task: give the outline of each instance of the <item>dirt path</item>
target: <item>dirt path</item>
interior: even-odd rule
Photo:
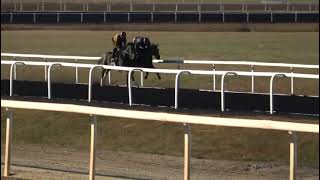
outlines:
[[[78,150],[74,149],[33,146],[16,146],[12,147],[12,177],[18,178],[35,179],[88,179],[89,150]],[[182,179],[183,171],[183,158],[171,156],[136,153],[107,151],[99,150],[97,154],[96,168],[97,172],[97,179]],[[288,165],[277,162],[243,162],[214,160],[192,159],[191,175],[191,179],[253,179],[288,179]],[[319,179],[319,174],[318,169],[303,167],[298,167],[298,175],[299,179]],[[4,151],[2,146],[1,157],[1,174],[3,174]]]

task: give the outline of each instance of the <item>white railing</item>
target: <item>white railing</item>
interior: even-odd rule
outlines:
[[[91,115],[91,133],[89,171],[89,180],[95,179],[95,170],[97,122],[96,116],[103,116],[123,118],[139,119],[154,121],[160,121],[178,123],[183,123],[185,128],[184,135],[184,180],[190,180],[191,141],[191,129],[190,124],[196,124],[216,126],[236,127],[251,128],[268,129],[285,131],[289,131],[290,137],[290,167],[289,178],[292,180],[296,180],[297,158],[297,132],[319,133],[319,124],[304,123],[284,122],[269,120],[242,119],[200,116],[176,114],[171,113],[142,111],[118,109],[99,107],[81,105],[65,104],[51,103],[5,100],[1,99],[1,107],[5,107],[7,112],[6,131],[5,160],[4,175],[6,177],[10,176],[11,143],[12,133],[13,109],[23,109],[38,110],[53,111],[73,113],[86,114]]]
[[[319,65],[294,64],[286,63],[267,63],[263,62],[241,61],[220,61],[200,60],[153,60],[153,63],[173,63],[178,64],[178,69],[180,69],[180,64],[197,64],[212,65],[214,71],[216,71],[216,65],[242,65],[249,66],[252,73],[256,66],[275,67],[283,67],[290,68],[290,73],[294,73],[294,68],[315,69],[319,69]],[[61,61],[62,60],[72,60],[75,62],[79,62],[79,60],[84,60],[95,61],[95,65],[101,57],[78,56],[72,56],[52,55],[30,54],[5,53],[1,53],[1,57],[12,57],[15,59],[19,57],[24,58],[39,58],[43,61],[48,61],[48,59],[52,59]],[[254,76],[251,76],[251,93],[255,93],[255,85]],[[291,77],[291,94],[294,95],[294,79],[295,78]],[[216,78],[213,74],[213,90],[216,91]],[[79,79],[78,72],[78,67],[76,67],[76,82],[77,84]],[[111,82],[111,74],[109,72],[108,81]],[[141,79],[141,83],[143,86],[143,79]],[[47,69],[45,66],[45,76]]]
[[[88,101],[91,102],[92,71],[97,67],[98,67],[110,70],[128,71],[128,84],[129,104],[131,107],[132,103],[131,80],[131,76],[133,71],[137,71],[153,73],[174,74],[176,75],[175,88],[175,108],[178,108],[178,99],[179,79],[179,75],[186,72],[192,75],[222,75],[221,84],[221,111],[225,111],[224,95],[224,91],[225,76],[230,75],[258,77],[270,77],[270,89],[269,93],[270,99],[270,114],[273,114],[273,84],[275,77],[299,78],[314,79],[319,79],[319,75],[313,74],[290,73],[274,72],[255,72],[233,71],[214,71],[192,70],[163,69],[140,68],[122,67],[106,65],[97,65],[76,63],[44,62],[20,61],[10,61],[2,60],[0,64],[10,65],[10,96],[14,95],[13,94],[13,90],[14,70],[16,65],[39,66],[49,67],[46,76],[48,77],[47,81],[48,85],[48,99],[51,99],[51,75],[53,66],[70,67],[85,68],[90,69],[89,73],[88,94]]]
[[[151,3],[149,2],[136,2],[130,3],[130,1],[124,2],[105,2],[101,3],[89,2],[44,2],[7,2],[1,1],[1,4],[4,6],[3,11],[37,11],[41,12],[52,11],[58,11],[62,12],[75,11],[91,12],[100,11],[114,12],[125,11],[133,12],[137,11],[160,12],[183,12],[187,11],[192,12],[215,12],[232,11],[241,12],[258,11],[262,12],[277,11],[282,11],[286,12],[293,11],[308,11],[310,12],[319,10],[319,3],[314,2],[296,3],[285,2],[285,3],[266,2],[256,3],[245,2],[231,3],[217,3],[211,2],[203,3],[201,2],[187,3],[187,10],[185,3],[181,3],[177,2],[166,3],[161,3],[161,1]],[[168,7],[162,7],[161,8],[162,4],[166,4]],[[119,9],[119,4],[123,5]],[[304,6],[301,10],[301,5]],[[230,5],[232,6],[230,9]],[[100,7],[104,7],[103,9]]]

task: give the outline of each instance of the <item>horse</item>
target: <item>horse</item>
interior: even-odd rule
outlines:
[[[119,54],[119,55],[118,59],[113,62],[112,61],[112,52],[107,52],[98,60],[98,64],[109,65],[113,65],[129,67],[155,68],[152,62],[153,56],[154,56],[158,59],[160,59],[160,57],[158,45],[152,44],[147,48],[142,50],[142,54],[138,54],[138,52],[135,48],[134,44],[130,41],[126,46]],[[103,80],[108,74],[110,70],[103,69],[101,76],[100,86],[102,87],[103,85]],[[149,73],[147,72],[146,71],[145,79],[147,79]],[[161,79],[160,75],[161,74],[157,73],[158,79]],[[132,74],[132,79],[134,82],[134,77]]]
[[[130,67],[135,67],[135,56],[136,52],[133,43],[129,42],[125,47],[119,54],[119,57],[113,61],[112,60],[112,52],[109,51],[102,55],[102,57],[98,60],[98,64],[107,65],[112,65]],[[107,76],[110,71],[109,69],[103,69],[101,76],[100,85],[102,88],[104,78]],[[132,75],[132,80],[134,80],[134,78]]]
[[[160,55],[158,45],[159,44],[155,44],[151,43],[151,45],[145,49],[144,49],[141,57],[137,60],[136,65],[137,67],[148,68],[155,68],[153,64],[153,57],[154,55],[156,59],[160,59]],[[159,80],[161,80],[161,77],[159,73],[156,73]],[[149,74],[147,71],[144,79],[147,79]]]

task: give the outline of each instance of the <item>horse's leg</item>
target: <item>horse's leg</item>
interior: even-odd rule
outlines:
[[[103,69],[102,71],[100,83],[100,86],[103,87],[103,81],[106,75],[106,69]]]
[[[158,77],[159,80],[161,80],[161,77],[159,73],[156,73]]]
[[[147,78],[149,74],[148,72],[144,73],[146,74],[144,78],[144,79],[148,79]]]

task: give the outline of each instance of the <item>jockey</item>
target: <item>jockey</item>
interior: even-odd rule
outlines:
[[[127,39],[126,38],[126,32],[122,32],[119,34],[115,34],[112,38],[112,42],[114,46],[112,54],[112,58],[114,58],[118,57],[119,54],[121,50],[123,50],[125,48]]]
[[[136,52],[137,50],[137,55],[136,59],[139,59],[142,55],[143,51],[147,48],[150,47],[150,43],[151,45],[149,38],[143,37],[135,37],[133,40],[133,42],[135,46]]]

